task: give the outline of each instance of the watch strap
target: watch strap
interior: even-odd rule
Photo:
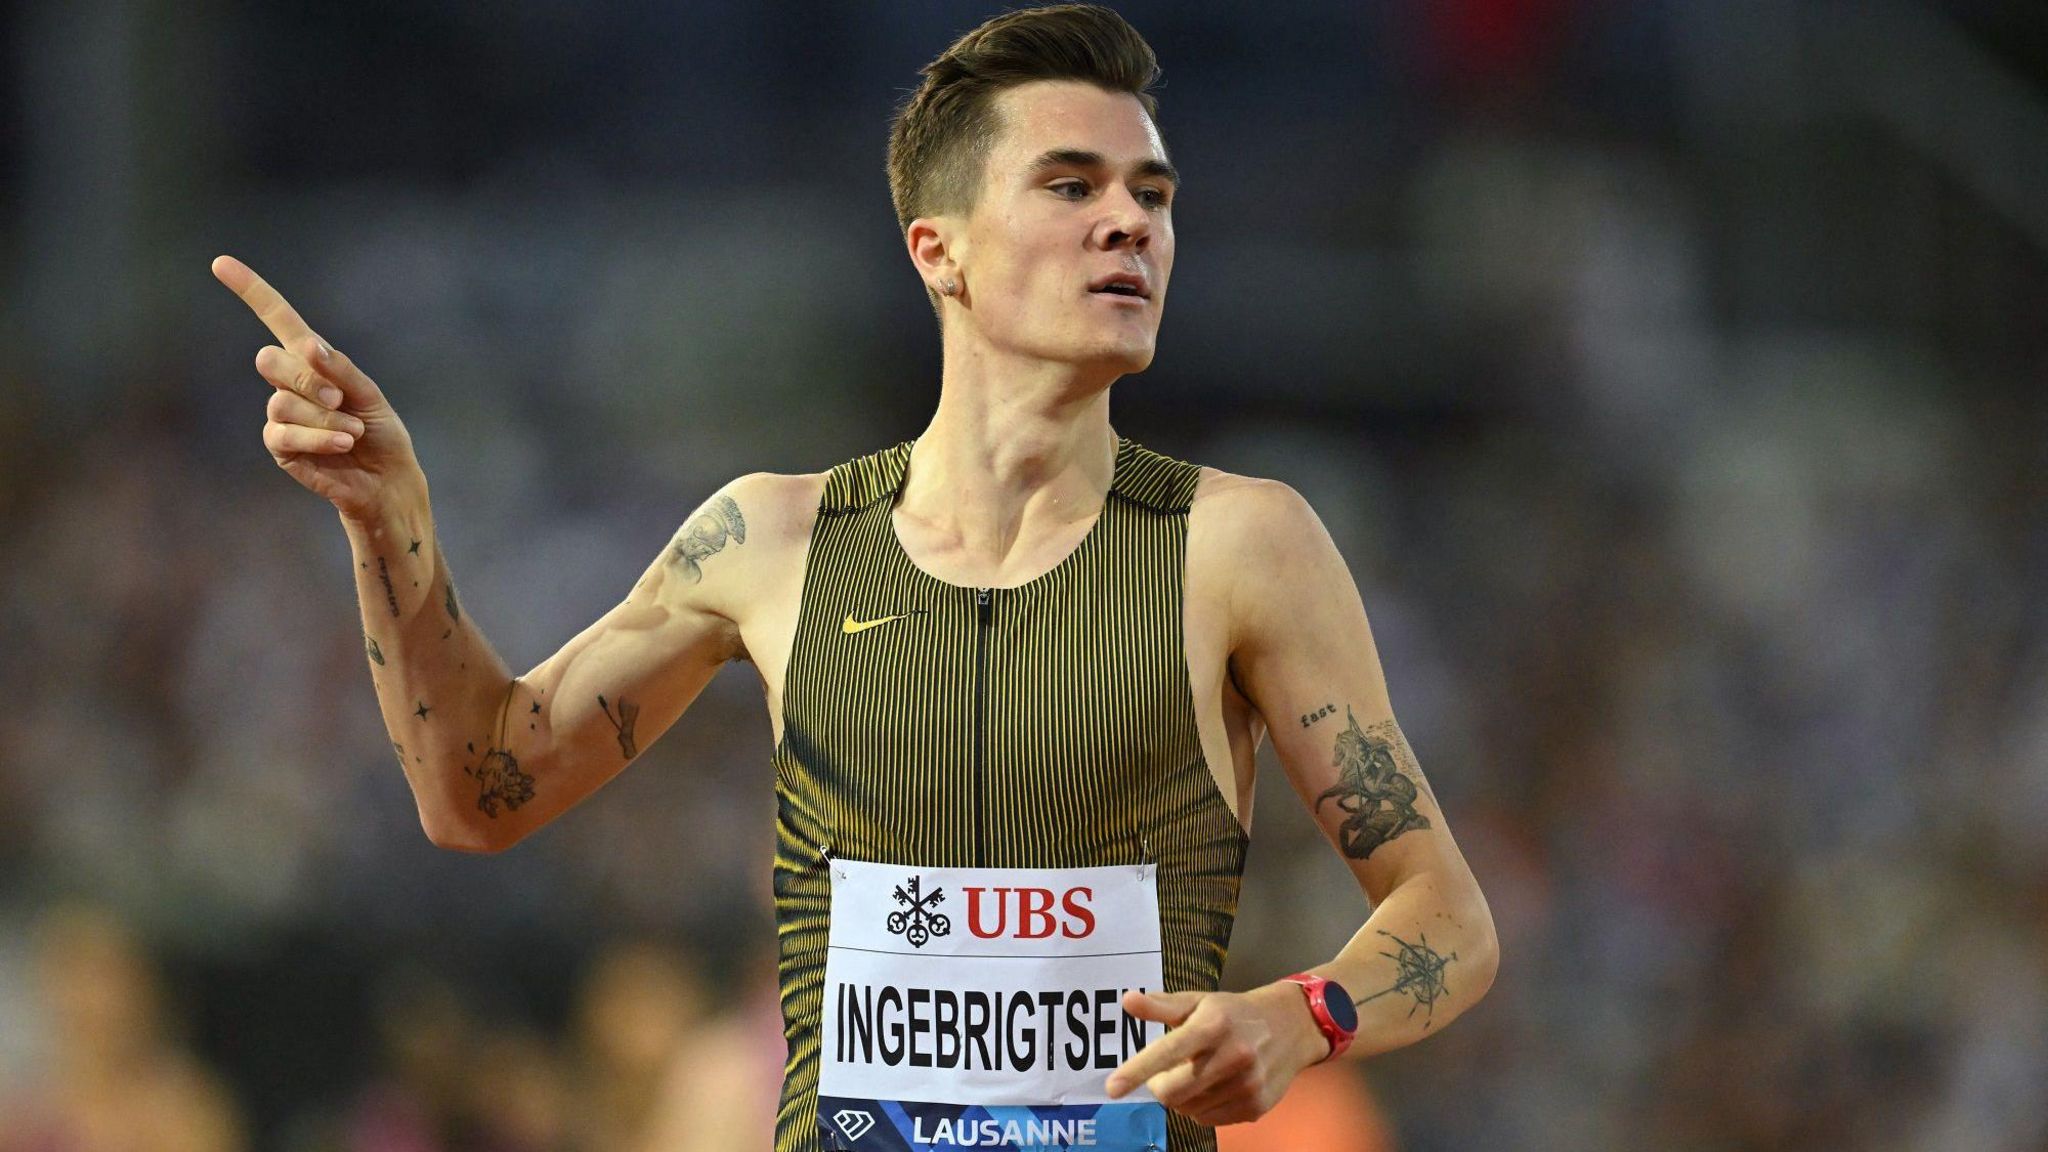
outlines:
[[[1310,1013],[1318,1028],[1330,1044],[1330,1051],[1324,1059],[1331,1059],[1343,1053],[1351,1045],[1356,1033],[1355,1027],[1347,1029],[1337,1022],[1331,1013],[1325,988],[1331,983],[1325,978],[1305,971],[1284,978],[1302,988]]]

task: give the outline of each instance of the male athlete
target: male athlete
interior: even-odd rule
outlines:
[[[918,438],[810,475],[747,474],[718,491],[689,518],[620,604],[530,672],[514,677],[460,606],[408,435],[380,388],[247,267],[221,256],[213,270],[276,334],[255,365],[273,386],[263,440],[280,467],[337,508],[354,552],[368,658],[380,705],[431,841],[460,851],[501,852],[591,794],[672,725],[724,662],[749,659],[762,677],[773,733],[779,830],[773,870],[788,1058],[776,1148],[1214,1148],[1213,1127],[1261,1116],[1304,1066],[1344,1053],[1383,1053],[1441,1028],[1487,991],[1497,949],[1488,908],[1394,718],[1360,596],[1319,518],[1288,485],[1181,463],[1121,438],[1109,423],[1109,385],[1150,365],[1173,264],[1176,176],[1154,118],[1154,53],[1109,9],[1069,4],[1009,12],[966,34],[928,67],[893,127],[888,170],[907,252],[939,315],[944,357],[937,412]],[[1353,872],[1373,912],[1339,956],[1295,977],[1241,994],[1218,992],[1246,848],[1256,748],[1268,731],[1296,792]]]

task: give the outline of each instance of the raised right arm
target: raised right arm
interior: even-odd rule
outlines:
[[[779,568],[775,545],[793,530],[780,478],[759,474],[739,479],[716,494],[689,519],[624,600],[538,667],[515,678],[464,608],[435,530],[427,483],[403,425],[375,382],[317,336],[280,295],[244,264],[224,255],[213,264],[214,275],[240,296],[280,341],[257,354],[257,370],[273,387],[262,439],[281,469],[336,507],[351,545],[369,669],[392,744],[414,794],[424,831],[437,846],[470,851],[499,851],[566,810],[618,772],[679,717],[723,662],[742,651],[738,624],[750,597]],[[765,521],[767,539],[746,549],[748,516]]]
[[[423,829],[435,844],[451,849],[490,852],[505,849],[572,807],[618,773],[675,722],[722,665],[742,651],[737,621],[748,574],[746,504],[763,513],[772,476],[743,477],[724,487],[693,514],[622,601],[535,668],[515,678],[461,602],[424,499],[396,503],[369,524],[344,521],[354,553],[367,656],[385,723],[417,803]]]

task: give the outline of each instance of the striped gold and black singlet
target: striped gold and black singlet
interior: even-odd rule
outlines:
[[[831,470],[814,527],[784,694],[783,736],[775,751],[779,833],[774,865],[781,999],[789,1052],[777,1123],[776,1152],[818,1151],[816,1104],[830,893],[826,856],[914,866],[1063,868],[1156,862],[1166,989],[1217,989],[1234,917],[1247,840],[1213,779],[1199,742],[1183,637],[1183,578],[1187,517],[1199,469],[1121,439],[1110,493],[1100,516],[1076,550],[1045,574],[1017,588],[977,589],[944,583],[913,565],[894,533],[890,513],[907,471],[912,441],[853,460]],[[1172,1152],[1214,1149],[1213,1131],[1168,1112]],[[901,615],[889,623],[848,632],[846,623]]]

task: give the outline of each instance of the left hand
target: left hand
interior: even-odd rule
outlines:
[[[1315,1027],[1299,988],[1283,982],[1242,994],[1218,992],[1125,993],[1121,1004],[1129,1015],[1166,1024],[1172,1030],[1113,1071],[1106,1083],[1106,1093],[1115,1100],[1143,1082],[1162,1103],[1209,1127],[1255,1120],[1273,1107],[1301,1069],[1327,1056],[1329,1043]]]

